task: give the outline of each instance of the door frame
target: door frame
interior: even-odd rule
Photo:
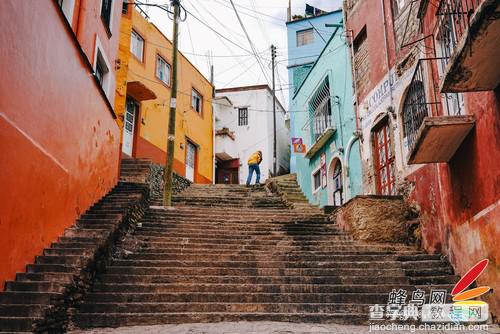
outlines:
[[[123,145],[123,136],[125,132],[125,119],[127,111],[127,103],[129,100],[133,102],[134,103],[136,107],[135,111],[133,128],[132,139],[132,148],[131,157],[136,157],[137,146],[138,136],[140,130],[139,126],[140,126],[139,120],[141,116],[141,104],[130,96],[128,95],[126,96],[125,105],[124,116],[122,132],[122,147]]]
[[[193,173],[193,183],[196,183],[197,181],[198,168],[199,152],[200,146],[195,142],[189,138],[185,137],[186,147],[185,151],[184,164],[184,174],[187,178],[186,168],[187,164],[187,159],[188,145],[190,144],[194,146],[195,148],[194,170]]]
[[[397,177],[396,172],[396,158],[394,142],[394,137],[392,129],[392,124],[389,115],[385,114],[372,126],[371,133],[373,165],[373,169],[375,181],[375,193],[378,195],[382,195],[382,185],[380,175],[380,163],[379,148],[377,138],[377,132],[385,127],[385,138],[384,142],[386,157],[389,149],[392,153],[392,158],[391,162],[386,163],[386,172],[388,172],[387,179],[387,189],[389,193],[384,195],[394,195],[396,192]],[[390,165],[393,164],[394,182],[392,182],[390,178]]]

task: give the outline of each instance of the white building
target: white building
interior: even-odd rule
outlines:
[[[261,182],[265,181],[273,172],[273,117],[272,92],[268,85],[251,86],[217,89],[215,98],[213,100],[213,108],[215,116],[215,129],[216,183],[245,184],[248,173],[247,161],[251,154],[258,150],[262,151],[264,161],[260,164],[261,176]],[[290,144],[289,133],[289,124],[286,112],[277,99],[276,102],[277,162],[277,175],[289,173]]]

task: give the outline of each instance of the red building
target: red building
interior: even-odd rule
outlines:
[[[473,265],[486,257],[491,263],[477,282],[498,289],[500,256],[498,244],[500,240],[500,148],[500,21],[493,18],[499,10],[499,0],[441,0],[437,1],[385,0],[346,0],[345,8],[346,37],[352,48],[352,59],[355,82],[358,123],[362,138],[361,154],[363,161],[364,192],[368,194],[403,194],[419,214],[422,246],[430,252],[441,252],[448,257],[458,275],[463,275]],[[491,313],[498,315],[500,309],[500,299],[491,294],[483,298],[490,304]]]
[[[118,44],[121,2],[110,0],[95,1],[79,0],[41,0],[33,1],[1,0],[0,5],[0,44],[0,65],[2,76],[0,83],[0,213],[0,284],[11,278],[47,246],[69,226],[74,224],[76,218],[113,187],[117,183],[120,149],[120,134],[113,109],[115,86],[115,62]]]

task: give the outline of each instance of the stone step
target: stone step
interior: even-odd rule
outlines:
[[[43,254],[46,256],[65,256],[70,255],[79,256],[83,256],[87,257],[91,255],[91,251],[89,249],[85,248],[46,248],[48,249],[44,249]]]
[[[76,267],[67,265],[57,264],[29,264],[25,267],[27,267],[27,272],[32,273],[53,272],[53,273],[58,272],[68,273],[72,273],[76,272]]]
[[[273,256],[279,256],[287,254],[294,255],[300,254],[309,255],[331,255],[333,252],[340,255],[375,254],[395,254],[398,252],[406,252],[411,255],[417,252],[414,250],[401,251],[380,247],[374,248],[367,246],[362,247],[355,244],[349,245],[335,246],[319,249],[316,247],[301,247],[299,251],[296,247],[280,248],[274,247],[270,248],[263,248],[247,247],[240,249],[215,247],[217,248],[194,248],[178,245],[167,247],[163,247],[161,243],[148,243],[142,245],[142,251],[147,250],[150,252],[167,254],[220,254],[231,255],[235,254],[258,255],[270,254]]]
[[[389,269],[406,269],[418,271],[423,269],[434,268],[437,270],[448,267],[446,263],[430,261],[423,261],[416,263],[404,263],[392,261],[382,261],[378,262],[372,261],[281,261],[215,261],[204,261],[154,260],[121,259],[113,261],[113,266],[130,266],[138,268],[143,267],[151,267],[162,268],[166,267],[175,268],[253,268],[260,270],[267,268],[293,269],[298,268],[304,269],[308,268],[313,269],[333,269],[362,268],[369,270],[380,268]]]
[[[42,319],[39,317],[34,317],[30,316],[24,317],[6,317],[0,316],[0,331],[5,332],[10,332],[31,331],[34,322]]]
[[[257,229],[246,231],[239,231],[239,233],[230,233],[214,228],[209,230],[205,229],[184,229],[176,227],[165,227],[160,224],[146,223],[142,223],[141,226],[135,229],[135,234],[155,236],[165,236],[186,238],[187,237],[199,238],[199,237],[222,238],[242,239],[257,238],[270,239],[288,237],[292,237],[298,240],[305,239],[311,239],[335,237],[342,236],[352,238],[350,235],[337,229],[331,228],[320,231],[301,230],[287,231],[276,230],[272,231]]]
[[[204,293],[208,292],[219,293],[289,293],[295,294],[310,293],[330,294],[341,293],[350,293],[354,294],[367,293],[386,293],[387,295],[394,289],[394,285],[382,284],[374,285],[370,284],[362,285],[355,285],[339,284],[335,285],[329,284],[257,284],[250,282],[237,284],[233,283],[219,284],[200,283],[142,284],[135,283],[131,284],[103,283],[98,283],[93,286],[93,293],[103,292],[108,293],[118,292],[133,293],[173,293],[177,292],[184,293]],[[434,289],[445,289],[450,291],[454,285],[436,285],[430,286],[425,290]],[[412,291],[416,287],[407,285],[397,287],[407,291]]]
[[[192,312],[219,312],[223,313],[227,312],[256,313],[301,313],[305,312],[316,313],[369,313],[369,308],[370,304],[345,304],[337,303],[333,304],[317,303],[220,303],[216,302],[212,303],[180,303],[105,303],[83,304],[79,310],[84,313],[165,313]]]
[[[204,303],[213,302],[236,303],[355,303],[364,303],[383,304],[387,303],[388,293],[332,293],[328,294],[322,293],[270,293],[208,292],[188,292],[184,293],[180,292],[162,293],[139,293],[135,292],[131,293],[119,292],[91,292],[86,297],[86,303],[155,303],[185,302]]]
[[[55,272],[57,273],[46,272],[48,273],[16,273],[16,281],[20,282],[41,281],[47,281],[67,284],[72,282],[73,278],[73,274],[71,273]]]
[[[278,238],[267,237],[257,238],[233,239],[229,236],[223,238],[205,237],[175,237],[166,235],[162,236],[154,235],[138,232],[133,235],[139,240],[164,243],[169,244],[182,244],[219,245],[223,243],[227,246],[232,245],[247,246],[245,245],[260,246],[287,245],[294,243],[306,246],[316,246],[320,247],[334,243],[338,245],[347,243],[351,244],[353,241],[352,237],[343,235],[315,236],[304,238],[300,236],[285,236]]]
[[[35,260],[35,264],[58,264],[74,266],[80,266],[89,260],[90,256],[72,255],[46,255],[42,256],[37,256]]]
[[[0,304],[46,304],[44,305],[50,304],[51,300],[57,298],[61,298],[63,294],[55,292],[44,292],[22,291],[5,291],[0,294]]]
[[[80,313],[74,316],[76,322],[81,328],[98,327],[115,327],[124,326],[168,324],[193,323],[238,322],[239,321],[270,321],[300,323],[310,323],[367,324],[368,318],[367,314],[363,313],[242,313],[238,312],[232,313],[211,312],[203,313],[190,313],[109,313],[105,314],[101,313]]]
[[[402,261],[403,264],[405,260],[401,260],[402,256],[393,254],[360,254],[352,255],[348,254],[344,255],[335,253],[331,254],[317,254],[313,255],[295,254],[272,255],[267,253],[258,255],[252,254],[207,254],[203,253],[187,254],[168,254],[143,250],[127,255],[127,259],[134,260],[169,260],[192,261],[204,261],[216,259],[219,261],[304,261],[323,261],[325,260],[338,262],[361,261]],[[439,256],[423,254],[418,255],[402,257],[406,259],[425,260],[440,260]]]
[[[25,291],[42,292],[40,291],[47,292],[55,292],[62,293],[65,289],[64,283],[60,283],[53,281],[38,281],[34,282],[20,281],[7,281],[5,284],[5,291]]]
[[[42,304],[0,304],[0,317],[39,317],[43,315],[49,307],[49,306]]]
[[[409,284],[409,278],[403,274],[396,276],[385,277],[383,281],[374,280],[371,276],[348,276],[344,277],[340,276],[288,276],[284,275],[270,276],[260,275],[218,276],[178,275],[171,273],[163,275],[142,275],[120,274],[105,274],[99,277],[99,282],[108,283],[131,283],[140,284],[177,283],[218,284],[231,283],[244,284],[251,282],[254,284],[352,284],[393,284],[396,286]],[[456,276],[437,276],[435,284],[454,284]],[[441,282],[437,279],[441,277]]]
[[[245,276],[252,275],[277,276],[281,275],[292,276],[296,276],[300,275],[305,276],[369,276],[376,277],[381,276],[385,277],[390,276],[398,276],[405,274],[408,276],[423,276],[452,275],[451,270],[447,267],[424,269],[405,270],[398,268],[378,269],[380,268],[286,268],[260,267],[262,268],[250,267],[233,268],[227,267],[155,267],[111,266],[106,269],[106,273],[112,274],[153,275],[161,275],[173,273],[177,275],[195,275],[206,276],[229,275],[236,276],[241,275]]]

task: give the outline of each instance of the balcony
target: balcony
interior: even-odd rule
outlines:
[[[464,106],[462,93],[438,93],[433,85],[427,85],[427,78],[434,78],[432,71],[443,58],[425,58],[419,60],[415,69],[405,100],[403,110],[403,131],[409,153],[408,164],[447,162],[451,159],[467,135],[474,126],[475,122],[474,117],[470,115],[464,115]]]
[[[437,13],[440,31],[438,33],[437,43],[440,47],[440,51],[446,62],[443,78],[440,82],[440,91],[444,93],[450,93],[494,90],[500,82],[500,65],[499,61],[500,47],[500,22],[499,18],[500,0],[441,0]]]
[[[216,131],[215,144],[215,152],[216,158],[222,161],[226,161],[238,158],[238,147],[236,143],[234,133],[227,128],[223,128]]]
[[[313,143],[305,155],[306,158],[310,159],[316,155],[316,154],[326,143],[333,135],[335,131],[332,120],[332,103],[330,95],[326,95],[321,98],[321,102],[317,105],[313,105],[314,108],[311,116],[308,122],[311,126]]]

